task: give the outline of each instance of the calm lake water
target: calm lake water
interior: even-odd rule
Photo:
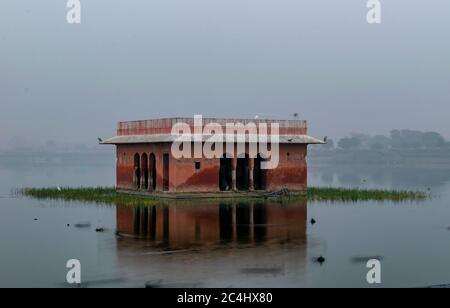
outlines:
[[[0,287],[69,287],[65,282],[67,260],[75,258],[81,260],[83,285],[87,287],[144,287],[144,285],[182,287],[368,287],[366,280],[366,260],[376,256],[382,260],[382,287],[417,287],[450,283],[450,267],[446,264],[450,257],[450,164],[441,162],[419,163],[406,166],[333,164],[325,163],[313,156],[309,157],[309,185],[432,190],[434,198],[423,202],[410,202],[397,204],[389,202],[333,203],[310,202],[233,204],[214,202],[166,203],[154,207],[132,208],[119,205],[99,205],[74,202],[40,201],[12,195],[11,189],[20,187],[67,186],[112,186],[114,182],[114,154],[101,155],[75,155],[70,157],[37,159],[0,158]],[[314,261],[321,254],[327,259],[322,266]],[[308,223],[312,217],[318,222],[313,227]],[[99,227],[106,229],[102,234],[94,231]]]

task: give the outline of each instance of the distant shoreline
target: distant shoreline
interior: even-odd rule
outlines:
[[[309,167],[320,164],[327,165],[331,164],[336,165],[375,165],[398,166],[440,166],[450,168],[450,149],[407,149],[371,150],[367,149],[349,150],[338,149],[324,150],[317,147],[311,147],[308,154],[308,163]],[[7,165],[15,164],[18,162],[23,165],[56,165],[63,164],[75,166],[79,164],[86,165],[98,164],[107,165],[115,164],[115,152],[112,148],[107,150],[71,152],[0,152],[0,164]]]
[[[428,165],[446,165],[450,166],[450,149],[406,149],[374,150],[365,149],[351,150],[334,149],[332,150],[321,150],[312,148],[309,153],[308,158],[315,163],[326,163],[361,164],[374,164],[397,165],[419,164]]]

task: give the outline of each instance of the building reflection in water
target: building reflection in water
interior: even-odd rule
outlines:
[[[279,203],[275,202],[221,203],[217,201],[203,201],[196,204],[181,202],[175,202],[168,205],[163,204],[147,207],[135,207],[117,206],[117,252],[119,268],[126,274],[129,286],[142,286],[149,283],[168,287],[260,287],[281,286],[289,287],[298,284],[299,279],[305,275],[307,264],[307,238],[306,234],[307,208],[306,202]]]
[[[123,237],[130,237],[165,245],[174,249],[189,248],[193,246],[200,246],[214,243],[218,244],[237,243],[263,243],[267,241],[286,242],[294,240],[306,242],[306,231],[307,209],[306,202],[299,202],[284,204],[273,202],[261,202],[224,204],[210,202],[199,205],[184,203],[176,203],[169,205],[159,205],[147,207],[135,207],[117,206],[117,232]]]

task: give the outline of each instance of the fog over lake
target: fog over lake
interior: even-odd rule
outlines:
[[[262,117],[289,118],[295,113],[309,122],[311,136],[341,138],[351,132],[386,135],[390,130],[407,128],[423,131],[437,131],[450,140],[449,126],[450,42],[448,38],[450,2],[441,0],[426,2],[419,0],[382,1],[382,25],[369,25],[366,21],[366,1],[356,0],[336,1],[314,0],[247,0],[208,1],[204,0],[134,1],[104,0],[82,1],[82,24],[69,26],[66,21],[66,1],[48,0],[6,0],[0,2],[0,43],[2,47],[0,53],[0,148],[8,147],[11,141],[33,145],[53,140],[62,143],[93,145],[98,137],[108,138],[115,134],[116,121],[200,114],[223,117],[254,117],[257,113]]]
[[[450,0],[382,0],[382,24],[371,25],[366,22],[366,0],[327,1],[323,0],[127,0],[82,0],[82,23],[74,25],[66,23],[67,0],[1,0],[0,5],[0,275],[0,287],[67,287],[67,259],[79,259],[82,265],[82,287],[368,287],[366,261],[374,258],[382,263],[382,287],[450,286],[449,248],[450,231],[450,56]],[[326,145],[308,147],[308,187],[357,188],[373,190],[406,190],[426,194],[429,198],[411,201],[372,201],[332,202],[265,198],[249,201],[161,201],[149,206],[38,199],[23,196],[17,192],[27,187],[52,187],[58,195],[64,187],[107,187],[109,196],[117,194],[111,189],[116,183],[116,154],[113,146],[100,146],[98,142],[116,135],[117,122],[168,117],[188,117],[200,114],[206,117],[234,118],[307,119],[309,136],[329,141]],[[141,163],[130,163],[128,177],[135,177]],[[200,161],[191,167],[201,169]]]

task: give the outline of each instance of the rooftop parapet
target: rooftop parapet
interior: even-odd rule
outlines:
[[[117,132],[117,136],[142,135],[170,134],[174,125],[178,123],[185,123],[189,125],[193,132],[194,126],[194,118],[168,118],[166,119],[158,119],[137,121],[119,122]],[[268,133],[270,133],[270,128],[272,123],[277,123],[279,126],[279,135],[307,135],[307,122],[303,120],[279,120],[257,119],[236,119],[214,118],[202,118],[203,126],[212,123],[216,123],[222,126],[225,131],[227,123],[233,124],[240,123],[244,125],[254,123],[257,127],[261,124],[267,124],[268,129]]]

